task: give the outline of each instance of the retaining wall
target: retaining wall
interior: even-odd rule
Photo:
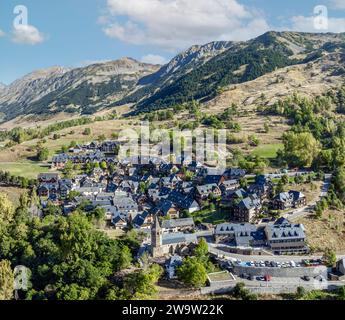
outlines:
[[[239,276],[245,274],[255,276],[262,276],[269,275],[273,277],[286,278],[296,278],[306,276],[308,276],[312,278],[316,276],[321,275],[327,280],[327,267],[323,266],[313,267],[287,268],[279,268],[261,267],[239,266],[234,266],[232,270],[233,273]]]

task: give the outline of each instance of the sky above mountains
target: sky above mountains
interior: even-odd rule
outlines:
[[[202,44],[216,40],[247,40],[270,30],[290,30],[310,32],[345,32],[345,0],[291,0],[287,1],[265,0],[61,0],[57,1],[35,0],[8,0],[0,2],[0,82],[9,83],[31,71],[56,65],[71,67],[85,66],[94,62],[113,60],[126,56],[145,62],[163,64],[179,52],[195,44]],[[324,24],[323,20],[315,20],[317,15],[322,16],[326,14],[327,7],[328,25]],[[321,4],[326,8],[314,9]],[[20,4],[26,7],[16,7]]]

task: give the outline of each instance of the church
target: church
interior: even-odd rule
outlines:
[[[181,255],[186,255],[190,254],[191,250],[198,244],[198,240],[196,234],[187,234],[179,232],[175,233],[164,233],[159,221],[158,217],[156,215],[154,223],[151,230],[151,253],[153,258],[157,258],[162,257],[168,255],[172,255],[176,254]]]

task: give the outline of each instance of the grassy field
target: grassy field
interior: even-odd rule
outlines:
[[[283,144],[276,143],[274,144],[270,144],[262,145],[256,148],[253,152],[253,154],[267,159],[274,159],[277,155],[278,150],[283,149]]]
[[[27,190],[23,189],[14,187],[6,187],[0,186],[0,193],[2,193],[6,194],[9,198],[12,203],[16,206],[19,205],[19,199],[20,195],[24,193]]]
[[[198,212],[193,213],[193,216],[194,220],[198,220],[202,223],[209,223],[218,224],[226,222],[229,218],[228,219],[228,214],[222,210],[210,210],[206,209]]]
[[[345,254],[345,220],[343,211],[333,210],[327,210],[323,215],[322,219],[316,219],[313,217],[309,217],[297,220],[299,221],[296,222],[304,224],[308,238],[308,242],[312,249],[316,252],[322,251],[326,248],[329,248],[335,251],[339,254]]]
[[[50,172],[50,168],[49,165],[40,163],[32,162],[0,162],[0,170],[2,170],[7,171],[14,175],[20,176],[28,178],[37,178],[38,173]]]

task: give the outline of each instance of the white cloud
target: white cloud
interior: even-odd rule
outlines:
[[[143,57],[142,57],[141,61],[145,63],[154,64],[164,65],[165,64],[168,62],[167,59],[159,55],[149,54]]]
[[[336,9],[345,9],[345,1],[343,0],[331,0],[331,5]]]
[[[31,25],[18,25],[13,31],[12,41],[19,44],[26,44],[33,45],[37,44],[42,43],[45,39],[44,35],[35,27]]]
[[[219,40],[245,40],[256,36],[270,29],[264,18],[259,12],[241,5],[235,0],[199,0],[195,1],[187,0],[108,0],[108,20],[103,16],[98,20],[104,24],[103,30],[107,36],[129,43],[142,45],[147,44],[159,46],[165,49],[174,51],[178,49],[182,49],[194,44],[203,44],[210,41]]]
[[[0,37],[1,37],[5,36],[5,32],[0,29]]]
[[[326,29],[321,29],[317,28],[318,24],[317,18],[311,17],[300,16],[296,16],[291,18],[292,26],[292,30],[296,31],[309,32],[332,32],[334,33],[345,32],[345,18],[331,18],[333,17],[328,18],[328,25]]]

